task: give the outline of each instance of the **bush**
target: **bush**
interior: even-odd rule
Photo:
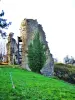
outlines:
[[[40,72],[41,68],[43,67],[46,60],[45,48],[42,42],[40,42],[40,39],[39,34],[38,32],[35,36],[34,41],[33,39],[33,43],[30,43],[29,47],[28,45],[28,61],[29,67],[30,67],[32,71],[37,72],[41,73]]]
[[[55,64],[54,70],[55,74],[55,76],[59,77],[59,78],[69,82],[71,83],[75,83],[75,66],[63,64],[61,63],[57,63],[59,64]]]

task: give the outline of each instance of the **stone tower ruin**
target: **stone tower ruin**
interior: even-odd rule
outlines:
[[[41,73],[47,76],[52,76],[54,72],[54,61],[51,53],[50,52],[46,39],[45,32],[43,30],[42,26],[39,24],[38,24],[37,20],[29,19],[25,19],[21,22],[20,31],[20,37],[22,41],[22,67],[28,70],[30,70],[29,66],[28,65],[28,56],[27,58],[28,53],[27,55],[28,45],[29,45],[31,41],[33,41],[34,38],[36,33],[39,32],[40,34],[40,39],[42,43],[43,41],[43,43],[46,47],[46,54],[47,58],[46,62],[44,66],[40,71]]]
[[[6,44],[7,52],[7,56],[8,64],[15,64],[15,61],[17,64],[16,58],[18,54],[18,49],[16,41],[13,37],[13,34],[15,33],[10,32],[8,38],[8,43]]]

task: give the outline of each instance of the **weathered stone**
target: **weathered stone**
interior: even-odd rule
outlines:
[[[7,53],[8,63],[10,64],[14,64],[14,59],[16,61],[17,52],[18,50],[16,41],[13,37],[13,33],[11,32],[8,37],[8,43],[6,45],[7,49]]]
[[[49,57],[48,60],[42,69],[40,70],[41,74],[44,74],[46,76],[53,76],[54,72],[54,61],[52,57],[51,56],[49,60]]]
[[[28,53],[27,55],[28,46],[30,43],[31,41],[32,43],[35,36],[35,35],[38,31],[40,34],[40,39],[42,43],[43,41],[43,43],[46,47],[46,55],[47,59],[45,64],[43,68],[41,69],[41,73],[48,76],[52,76],[54,71],[54,62],[51,54],[50,53],[46,39],[45,32],[43,30],[42,26],[39,24],[38,24],[37,20],[29,19],[24,19],[21,24],[20,31],[21,31],[20,34],[21,32],[22,46],[22,67],[28,70],[30,70],[29,66],[28,65],[28,56],[27,58]]]

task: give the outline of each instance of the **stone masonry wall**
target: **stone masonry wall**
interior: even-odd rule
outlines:
[[[30,70],[29,66],[28,65],[28,61],[27,54],[28,46],[30,43],[31,42],[32,42],[34,38],[36,33],[39,32],[40,34],[40,39],[46,47],[46,54],[47,58],[46,62],[44,66],[41,70],[41,73],[45,75],[49,76],[53,75],[54,71],[54,62],[52,56],[52,54],[51,54],[49,49],[48,46],[46,39],[45,32],[43,30],[42,26],[39,24],[38,24],[37,20],[29,19],[24,19],[21,24],[20,30],[22,41],[22,67],[28,70]]]
[[[17,53],[17,49],[18,51],[16,40],[12,37],[13,33],[11,33],[13,32],[9,33],[8,39],[8,43],[6,44],[7,50],[7,54],[8,64],[14,64],[15,56]]]

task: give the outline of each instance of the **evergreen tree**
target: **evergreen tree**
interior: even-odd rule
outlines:
[[[2,9],[2,12],[0,14],[0,33],[2,37],[6,36],[6,32],[3,32],[3,29],[8,29],[8,28],[11,23],[12,22],[7,23],[7,19],[2,18],[4,15],[4,11]]]
[[[42,42],[40,42],[40,37],[38,32],[35,36],[35,37],[32,44],[31,42],[28,48],[28,57],[29,67],[30,67],[32,71],[39,72],[40,74],[40,69],[44,66],[46,59],[45,48]]]

